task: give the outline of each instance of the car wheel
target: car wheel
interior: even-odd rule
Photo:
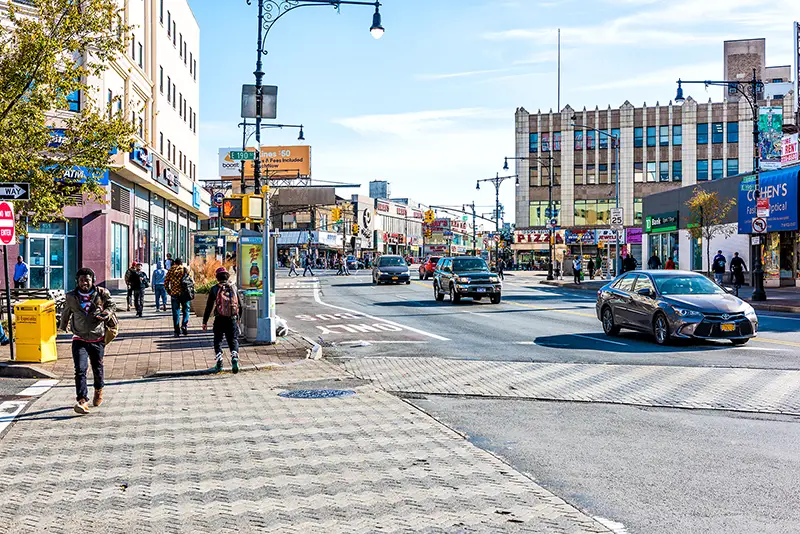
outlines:
[[[438,283],[434,282],[433,287],[434,294],[436,302],[437,301],[443,301],[444,299],[444,294],[439,291]]]
[[[669,330],[669,325],[666,318],[662,313],[656,314],[653,324],[653,329],[656,342],[660,345],[666,345],[670,343],[671,337]]]
[[[405,285],[409,285],[411,284],[411,280],[410,279],[405,282],[407,284]]]
[[[454,304],[459,303],[461,299],[461,297],[454,289],[453,285],[451,285],[450,288],[450,294],[451,302]]]
[[[605,307],[601,315],[602,323],[605,335],[614,336],[620,333],[620,327],[615,324],[612,309],[609,307]]]
[[[501,301],[501,294],[499,293],[495,294],[497,295],[492,295],[490,298],[490,302],[493,304],[499,304]]]
[[[745,345],[747,342],[748,344],[749,339],[733,339],[731,341],[733,345],[738,346]]]

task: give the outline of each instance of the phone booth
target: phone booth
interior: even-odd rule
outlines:
[[[261,233],[243,228],[239,233],[239,242],[237,258],[237,278],[236,283],[244,306],[242,330],[245,337],[248,341],[256,340],[258,320],[263,298],[263,239]]]

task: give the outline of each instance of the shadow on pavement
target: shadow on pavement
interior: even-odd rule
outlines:
[[[618,336],[608,337],[601,333],[591,332],[581,332],[583,333],[566,334],[550,336],[539,336],[534,339],[535,344],[544,347],[569,350],[628,353],[673,352],[691,352],[729,349],[733,347],[730,343],[724,342],[719,343],[699,341],[675,340],[672,344],[665,346],[657,345],[651,336],[642,333],[630,332],[624,332]]]

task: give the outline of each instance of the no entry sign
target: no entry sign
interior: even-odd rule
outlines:
[[[15,224],[14,210],[12,205],[8,202],[2,201],[0,204],[0,244],[5,245],[11,245],[16,243]]]

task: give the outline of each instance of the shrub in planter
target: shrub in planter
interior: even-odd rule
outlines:
[[[203,316],[207,303],[209,293],[212,287],[216,285],[216,281],[207,280],[201,283],[195,285],[195,297],[191,303],[191,308],[195,315],[199,317]]]

